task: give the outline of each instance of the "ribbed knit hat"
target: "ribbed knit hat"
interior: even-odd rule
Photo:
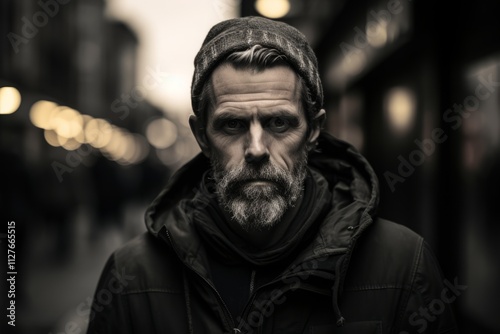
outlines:
[[[195,68],[191,88],[191,95],[193,111],[198,115],[199,111],[199,99],[205,83],[210,77],[213,70],[232,52],[246,50],[257,44],[264,47],[273,48],[285,55],[287,61],[296,72],[305,82],[310,91],[311,97],[316,107],[314,113],[321,109],[323,102],[323,91],[319,76],[316,56],[302,33],[295,28],[285,23],[260,17],[243,17],[223,21],[212,27],[205,39],[194,61]]]

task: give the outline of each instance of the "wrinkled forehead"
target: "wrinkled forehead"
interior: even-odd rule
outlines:
[[[212,74],[211,81],[215,103],[221,103],[231,98],[244,101],[246,99],[250,100],[254,97],[260,96],[266,99],[272,99],[279,100],[288,99],[298,103],[300,95],[300,83],[298,75],[289,67],[283,65],[275,66],[263,69],[250,68],[239,68],[226,63],[216,68]]]

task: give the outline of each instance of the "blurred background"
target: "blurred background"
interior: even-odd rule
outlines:
[[[453,304],[463,333],[500,333],[500,220],[497,213],[500,184],[500,2],[491,0],[440,2],[440,6],[429,0],[181,0],[0,0],[0,175],[1,249],[6,254],[7,222],[16,221],[16,333],[85,333],[91,299],[106,258],[120,245],[145,230],[142,214],[165,184],[171,174],[199,151],[186,122],[191,112],[189,90],[195,55],[211,25],[230,17],[259,15],[287,22],[304,32],[317,54],[326,96],[327,131],[357,147],[373,165],[381,184],[380,215],[405,225],[424,236],[434,250],[447,279],[469,287]],[[0,309],[7,308],[5,269],[0,274],[2,293]],[[5,256],[1,256],[2,268],[6,268]]]

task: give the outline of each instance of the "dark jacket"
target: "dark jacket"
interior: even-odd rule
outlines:
[[[107,262],[97,288],[91,313],[88,333],[349,333],[456,333],[456,326],[450,304],[463,291],[458,283],[443,280],[439,267],[430,249],[421,237],[405,227],[375,217],[378,198],[378,183],[373,171],[364,158],[350,146],[323,133],[319,138],[318,152],[310,155],[309,168],[320,173],[328,182],[333,197],[330,212],[324,216],[314,237],[292,260],[280,274],[265,284],[253,290],[242,315],[236,318],[232,316],[214,285],[211,277],[207,252],[192,223],[191,207],[186,204],[195,194],[202,175],[209,165],[201,154],[196,157],[177,172],[146,213],[146,222],[149,232],[136,238],[115,252]]]

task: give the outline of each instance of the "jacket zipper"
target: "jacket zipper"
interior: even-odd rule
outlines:
[[[242,313],[241,320],[237,326],[227,306],[217,290],[213,284],[199,273],[191,267],[186,265],[182,260],[176,248],[171,239],[169,232],[165,228],[165,233],[168,240],[174,251],[183,264],[185,266],[191,271],[201,278],[212,290],[223,307],[224,312],[227,318],[226,323],[229,318],[232,332],[235,334],[242,333],[241,329],[242,322],[244,322],[255,299],[259,291],[278,282],[283,279],[287,278],[291,278],[297,276],[304,272],[300,272],[284,277],[280,277],[276,279],[257,288],[253,294],[252,292],[254,289],[255,269],[252,272],[250,288],[250,300],[246,305]],[[286,289],[282,289],[283,293],[287,292],[291,288],[287,285]]]
[[[261,286],[253,293],[254,287],[255,274],[255,270],[252,271],[251,281],[250,286],[250,295],[251,297],[244,310],[242,314],[241,321],[237,326],[227,306],[217,290],[213,284],[195,270],[185,264],[182,260],[176,248],[171,239],[169,232],[165,228],[165,231],[168,241],[174,250],[174,251],[183,264],[185,266],[191,271],[201,278],[212,290],[217,297],[220,303],[222,304],[224,312],[229,319],[234,334],[242,333],[241,328],[242,322],[244,322],[256,296],[258,291],[278,282],[280,280],[276,279],[268,283]],[[300,273],[296,273],[290,276],[285,277],[281,277],[279,279],[290,278]],[[288,291],[288,286],[287,289],[282,292]]]
[[[227,306],[217,290],[213,284],[194,269],[184,263],[181,258],[176,248],[171,239],[169,232],[165,228],[165,232],[169,242],[177,256],[180,259],[184,266],[201,278],[212,290],[216,296],[223,307],[224,312],[228,318],[226,321],[226,323],[228,319],[232,328],[231,329],[233,333],[241,333],[240,329],[236,327],[236,324]]]

